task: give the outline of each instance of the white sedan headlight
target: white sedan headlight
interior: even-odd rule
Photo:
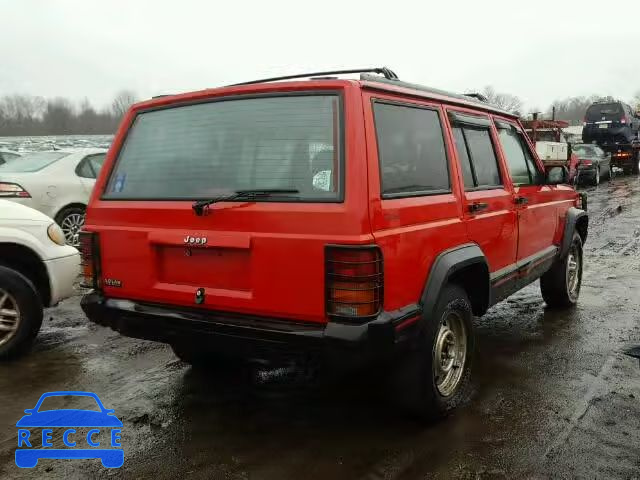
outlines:
[[[47,233],[51,241],[61,246],[67,245],[64,234],[62,230],[56,223],[51,223],[47,229]]]

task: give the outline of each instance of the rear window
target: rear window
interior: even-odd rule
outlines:
[[[20,158],[4,164],[0,166],[0,172],[9,173],[22,173],[35,172],[43,169],[58,160],[68,155],[68,153],[58,152],[39,152],[35,153],[27,154]]]
[[[622,106],[618,103],[610,103],[606,104],[595,104],[589,107],[586,113],[586,121],[591,122],[606,120],[613,120],[620,119],[623,115],[623,110]]]
[[[296,95],[219,101],[157,110],[139,114],[129,132],[103,196],[108,199],[207,199],[239,190],[258,189],[275,189],[298,190],[298,194],[266,198],[279,201],[339,201],[341,194],[341,149],[340,100],[338,95]]]
[[[574,145],[572,150],[576,155],[586,157],[594,157],[598,155],[597,151],[594,147],[586,145]]]

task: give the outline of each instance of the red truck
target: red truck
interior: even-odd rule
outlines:
[[[563,167],[544,169],[516,116],[472,98],[401,81],[389,70],[381,67],[362,74],[359,80],[335,78],[344,71],[279,78],[153,99],[133,106],[122,121],[93,192],[81,241],[85,280],[93,289],[81,302],[88,319],[129,336],[169,343],[180,358],[196,366],[241,361],[318,357],[338,366],[367,364],[378,359],[396,360],[406,405],[422,417],[444,415],[468,398],[475,341],[472,318],[539,278],[543,297],[550,308],[569,308],[578,302],[588,221],[582,197],[569,185]]]

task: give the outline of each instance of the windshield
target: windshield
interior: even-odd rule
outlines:
[[[339,97],[335,95],[299,95],[219,101],[152,111],[139,114],[128,135],[106,188],[103,199],[206,199],[239,190],[260,189],[279,189],[296,190],[301,193],[284,197],[270,196],[260,200],[295,201],[304,200],[337,201],[339,197],[340,153]]]
[[[591,122],[613,120],[619,120],[623,115],[623,109],[619,103],[609,103],[607,104],[595,104],[589,107],[586,113],[586,121]]]
[[[20,158],[2,165],[0,167],[0,172],[6,173],[9,172],[13,173],[34,172],[41,170],[56,161],[70,154],[61,152],[38,152],[36,153],[27,154]]]

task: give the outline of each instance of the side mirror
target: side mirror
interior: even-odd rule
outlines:
[[[555,166],[546,171],[546,184],[548,185],[569,184],[569,173],[566,167]]]

